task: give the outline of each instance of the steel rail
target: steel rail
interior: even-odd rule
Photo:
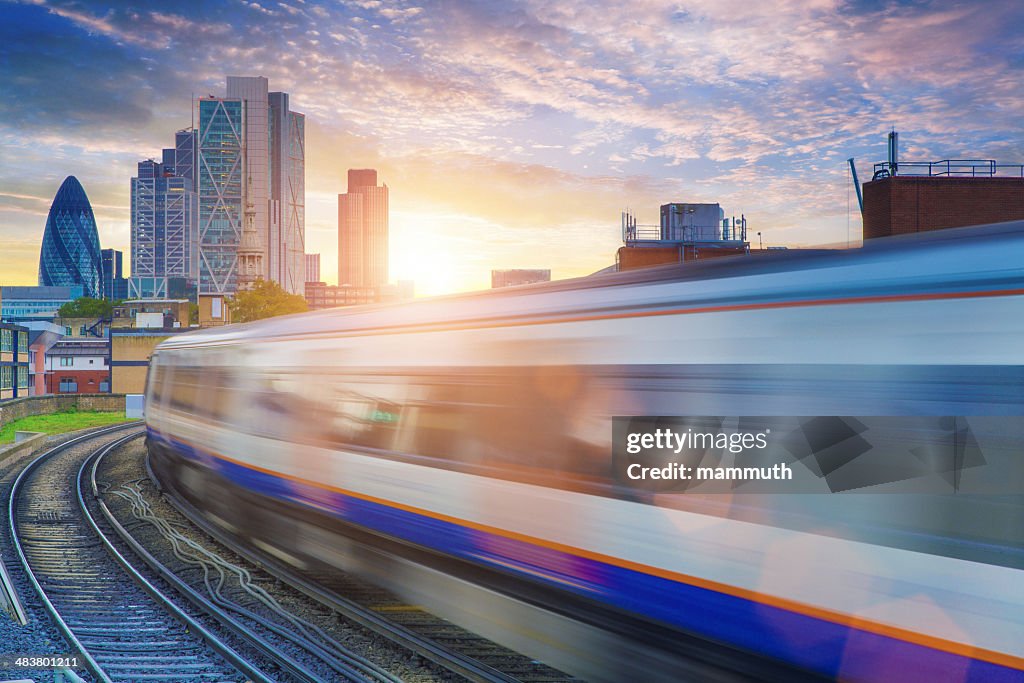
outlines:
[[[46,548],[27,549],[23,541],[18,513],[20,497],[32,476],[50,459],[88,441],[125,429],[138,428],[138,422],[94,431],[72,439],[39,455],[20,472],[11,489],[8,507],[13,541],[27,578],[62,635],[80,655],[85,666],[99,682],[109,683],[123,675],[124,661],[99,662],[110,657],[110,653],[101,656],[105,638],[112,637],[105,625],[84,624],[74,625],[68,621],[73,615],[59,609],[55,602],[68,601],[80,609],[79,618],[87,615],[90,609],[104,609],[101,605],[88,606],[88,599],[76,594],[70,583],[54,584],[51,580],[45,587],[29,555],[36,554],[35,562],[52,563],[53,557],[47,558]],[[255,683],[273,683],[271,679],[250,665],[176,606],[154,586],[131,567],[129,563],[108,545],[107,550],[113,552],[113,557],[133,579],[138,587],[152,598],[169,620],[187,627],[185,633],[199,635],[225,660],[221,667],[229,665]],[[81,489],[81,476],[86,463],[99,453],[106,453],[139,436],[142,432],[117,439],[94,450],[77,469],[75,493],[79,507],[85,508]],[[182,658],[177,668],[194,669],[192,676],[207,677],[210,671],[201,671],[202,664],[196,665],[194,658]],[[169,669],[175,668],[172,656],[148,655],[152,660]],[[172,675],[181,681],[181,673],[166,672],[147,673],[146,678],[161,677],[168,681]],[[60,520],[81,527],[85,532],[87,525],[81,520]],[[162,627],[158,624],[144,630],[151,634]],[[203,662],[211,669],[218,668],[215,660]],[[188,635],[186,639],[194,643],[196,636]],[[92,523],[92,532],[99,533],[98,529]],[[128,627],[123,627],[123,633],[131,633]],[[118,647],[123,648],[127,644],[119,642]],[[122,649],[113,654],[125,654]],[[127,654],[134,654],[129,646]],[[136,650],[135,655],[146,650]],[[152,650],[153,643],[147,645]]]
[[[47,611],[53,618],[58,628],[71,645],[81,654],[87,666],[101,681],[108,680],[102,673],[98,665],[71,630],[57,611],[37,579],[29,564],[27,557],[18,537],[17,531],[16,504],[18,491],[31,472],[41,463],[50,457],[88,440],[138,425],[136,422],[95,430],[71,439],[38,455],[24,467],[12,483],[8,499],[8,517],[13,544],[28,579],[33,588],[40,597]]]
[[[304,594],[374,632],[413,651],[418,655],[474,683],[517,683],[517,679],[459,652],[452,650],[401,625],[397,624],[354,602],[325,589],[306,579],[269,556],[242,545],[225,532],[210,523],[200,515],[195,507],[166,488],[155,476],[147,453],[146,462],[147,473],[158,489],[164,492],[169,502],[190,521],[234,552],[251,562],[261,566],[276,578],[292,586]]]
[[[325,679],[310,673],[307,667],[263,638],[201,594],[175,574],[139,543],[125,527],[120,523],[100,497],[96,474],[100,458],[95,458],[90,475],[92,491],[98,505],[106,520],[122,540],[155,572],[171,585],[189,602],[215,619],[223,626],[248,642],[264,656],[274,661],[284,670],[299,680],[311,683],[328,683]],[[375,683],[378,679],[362,676],[357,672],[352,672],[349,677],[357,681],[369,681]]]

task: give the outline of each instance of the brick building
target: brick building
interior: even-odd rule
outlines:
[[[45,356],[45,393],[64,393],[85,394],[106,393],[110,392],[110,369],[108,364],[109,342],[105,339],[94,340],[65,338],[54,345]]]
[[[867,182],[863,184],[864,211],[863,215],[864,239],[957,227],[977,225],[1024,219],[1024,177],[980,177],[909,175],[897,175]]]

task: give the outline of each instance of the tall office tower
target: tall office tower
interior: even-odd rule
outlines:
[[[193,192],[195,189],[195,173],[197,149],[196,143],[197,137],[196,131],[192,129],[179,130],[175,135],[174,164],[174,176],[185,178],[192,186]]]
[[[254,229],[263,253],[260,277],[276,281],[289,292],[302,293],[304,289],[304,115],[289,110],[287,93],[269,93],[267,78],[228,76],[226,97],[201,98],[198,103],[199,118],[196,165],[200,212],[199,223],[200,294],[232,294],[237,287],[238,267],[237,256],[243,230],[242,218],[246,205],[252,204]]]
[[[94,215],[87,196],[82,186],[74,176],[68,176],[61,185],[51,205],[44,230],[39,263],[38,282],[40,286],[59,286],[82,285],[84,296],[98,297],[102,296],[101,281],[102,266],[98,233]]]
[[[305,115],[290,111],[288,93],[272,92],[267,95],[270,107],[270,191],[268,269],[270,278],[280,283],[285,290],[294,294],[303,294],[306,279],[304,252],[305,248],[304,231],[304,141]]]
[[[174,167],[150,160],[138,162],[138,176],[131,179],[131,242],[132,276],[128,282],[128,296],[132,298],[166,298],[170,296],[168,283],[170,279],[180,278],[193,282],[198,278],[198,260],[197,229],[198,201],[191,178],[174,176],[176,148],[163,150],[163,158],[174,162]]]
[[[123,254],[121,250],[107,249],[101,249],[102,290],[103,296],[108,299],[119,300],[127,298],[128,294],[128,282],[123,276]]]
[[[198,111],[196,187],[199,206],[198,229],[198,249],[199,255],[198,294],[229,294],[235,292],[237,251],[241,239],[245,178],[245,124],[246,100],[209,97],[198,99]]]
[[[307,282],[320,282],[320,253],[314,254],[305,254],[305,276]]]
[[[349,169],[348,174],[348,193],[339,195],[339,285],[380,287],[388,282],[388,189],[386,185],[377,186],[377,172],[373,169]]]

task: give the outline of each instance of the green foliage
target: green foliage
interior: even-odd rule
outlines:
[[[308,307],[305,299],[301,296],[287,293],[275,282],[258,279],[251,290],[239,292],[229,303],[233,322],[246,322],[307,311]]]
[[[123,412],[79,411],[73,408],[72,410],[42,415],[29,416],[12,422],[0,429],[0,443],[6,443],[13,442],[15,431],[31,431],[55,434],[93,427],[103,426],[127,421]]]
[[[59,318],[98,318],[111,319],[114,306],[120,303],[106,299],[100,299],[89,297],[82,297],[73,301],[63,304],[58,311]]]
[[[189,324],[199,324],[199,306],[194,303],[189,303]]]

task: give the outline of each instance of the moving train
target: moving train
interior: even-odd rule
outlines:
[[[870,681],[1024,681],[1024,482],[1015,469],[998,493],[888,491],[884,485],[837,493],[711,493],[655,489],[616,476],[611,461],[613,416],[946,416],[994,428],[1018,457],[1024,412],[1024,221],[873,241],[855,251],[786,252],[699,262],[396,304],[322,311],[184,334],[162,342],[152,357],[146,392],[147,441],[153,470],[219,525],[296,565],[336,566],[367,576],[461,624],[591,681],[835,678]]]

